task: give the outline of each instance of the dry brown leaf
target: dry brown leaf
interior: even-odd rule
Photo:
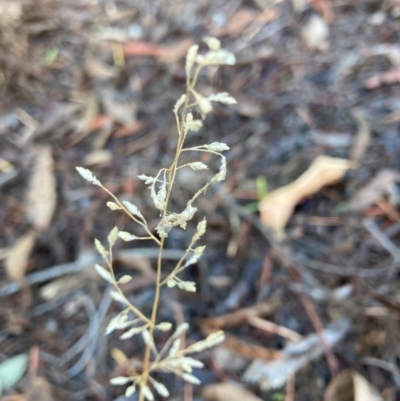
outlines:
[[[206,386],[203,390],[202,394],[205,399],[211,401],[262,401],[261,399],[249,391],[245,389],[241,386],[237,384],[225,383],[219,383]]]
[[[36,229],[41,230],[47,229],[49,227],[56,205],[57,198],[56,193],[56,181],[53,170],[53,160],[51,152],[51,147],[46,145],[47,146],[38,146],[34,148],[35,157],[35,161],[27,195],[27,214],[33,225]]]
[[[324,337],[325,346],[332,347],[342,340],[351,327],[351,322],[347,319],[342,319],[330,324],[319,333],[321,334],[313,333],[303,338],[303,340],[295,344],[288,344],[281,350],[282,358],[267,362],[260,359],[254,360],[241,377],[243,381],[250,384],[258,384],[263,391],[279,388],[285,385],[286,382],[301,369],[305,366],[309,366],[310,362],[321,356],[324,352],[324,345],[321,344],[320,335]]]
[[[22,2],[17,0],[13,1],[6,1],[2,0],[0,3],[0,11],[1,15],[0,22],[0,27],[10,27],[17,26],[20,22],[23,12]]]
[[[356,166],[360,160],[365,153],[371,141],[371,130],[370,125],[367,120],[363,111],[359,108],[354,108],[350,111],[352,116],[356,121],[358,126],[358,130],[354,141],[350,156],[350,159]]]
[[[293,212],[296,205],[302,200],[314,194],[325,186],[333,184],[340,180],[351,166],[351,161],[344,159],[334,158],[327,156],[319,156],[314,160],[309,169],[293,182],[270,193],[259,203],[259,209],[262,223],[272,229],[278,238],[284,237],[284,229]]]
[[[268,301],[260,303],[248,308],[244,308],[218,317],[205,319],[201,323],[201,330],[205,336],[220,329],[224,329],[231,327],[241,326],[247,323],[251,317],[267,314],[270,314],[280,304],[280,300],[278,298],[274,298]],[[252,360],[259,358],[265,361],[278,360],[282,357],[281,352],[275,349],[248,343],[233,336],[228,334],[225,335],[225,340],[221,345],[239,355]]]
[[[107,163],[111,161],[112,159],[112,152],[108,150],[94,150],[85,156],[83,163],[86,166],[90,166]]]
[[[100,96],[105,112],[112,117],[114,121],[118,122],[123,125],[131,125],[137,121],[136,116],[136,103],[129,98],[121,98],[118,93],[118,92],[108,88],[103,88],[105,89],[101,90]]]
[[[100,79],[105,80],[112,78],[116,78],[119,73],[117,68],[110,66],[103,62],[99,59],[92,55],[91,55],[86,58],[84,66],[85,72],[91,77]]]
[[[400,173],[393,170],[385,170],[387,169],[381,171],[365,186],[358,191],[349,202],[346,207],[346,210],[353,211],[360,211],[378,202],[386,193],[390,193],[393,186],[396,185],[396,181],[400,180]]]
[[[179,61],[185,57],[189,49],[192,45],[196,43],[192,38],[187,38],[182,40],[181,40],[174,44],[170,46],[163,48],[159,56],[158,57],[160,61],[171,64]]]
[[[123,49],[123,53],[125,57],[134,56],[154,56],[158,57],[164,52],[164,46],[150,43],[148,43],[135,40],[124,44]]]
[[[98,115],[99,109],[97,98],[95,94],[91,93],[86,96],[83,100],[86,106],[86,108],[81,118],[76,125],[76,133],[79,137],[79,140],[83,139],[91,130],[93,123]]]
[[[400,70],[399,68],[395,68],[388,71],[377,74],[370,77],[363,81],[363,84],[365,88],[370,89],[375,89],[383,85],[387,84],[388,85],[398,83],[400,82]]]
[[[5,269],[8,276],[13,280],[20,283],[24,281],[25,274],[29,256],[33,248],[35,241],[37,235],[35,231],[30,231],[19,239],[11,248],[7,257],[5,261]]]
[[[258,18],[259,13],[247,8],[242,8],[234,13],[225,26],[222,27],[220,31],[218,31],[217,36],[227,35],[235,37],[243,33],[243,30],[250,24]]]
[[[354,371],[350,370],[344,370],[331,381],[325,393],[324,401],[382,401],[382,399],[375,389],[365,378]]]
[[[76,288],[80,286],[84,283],[89,280],[84,274],[78,273],[74,275],[70,275],[66,277],[61,277],[50,282],[42,286],[39,291],[39,295],[46,300],[53,300],[58,298],[62,296]]]

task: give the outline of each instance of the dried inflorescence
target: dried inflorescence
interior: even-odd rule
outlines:
[[[155,207],[161,212],[161,219],[156,228],[157,235],[151,232],[145,218],[135,205],[126,201],[120,202],[88,169],[76,167],[81,176],[89,182],[102,188],[114,199],[106,204],[112,210],[121,210],[145,230],[146,236],[139,237],[131,233],[113,228],[108,236],[108,245],[106,249],[96,238],[95,245],[106,264],[106,268],[96,264],[95,269],[101,277],[113,285],[111,297],[124,306],[124,310],[111,320],[106,329],[106,335],[116,330],[125,330],[120,337],[123,341],[137,334],[141,334],[146,345],[142,371],[127,377],[118,377],[111,379],[111,384],[118,385],[131,384],[127,387],[126,396],[132,395],[137,389],[141,389],[139,399],[154,400],[153,390],[165,398],[170,394],[164,385],[156,381],[152,375],[156,371],[173,373],[189,383],[199,384],[199,380],[192,374],[192,369],[202,367],[203,363],[187,355],[198,353],[223,341],[225,335],[221,331],[210,334],[206,339],[181,349],[180,337],[189,327],[187,323],[181,324],[169,338],[161,350],[157,350],[153,338],[154,330],[169,331],[173,324],[166,322],[157,323],[157,312],[161,287],[165,285],[191,292],[196,292],[195,282],[185,281],[178,277],[179,273],[199,260],[206,247],[195,245],[207,231],[206,219],[200,221],[187,249],[172,271],[163,277],[161,262],[165,239],[172,228],[178,226],[184,229],[198,210],[194,205],[196,198],[206,191],[211,184],[224,180],[226,175],[226,159],[222,152],[230,149],[226,144],[217,142],[186,148],[184,146],[187,135],[192,131],[201,130],[203,120],[212,109],[212,102],[219,102],[225,104],[236,104],[236,100],[227,93],[219,93],[206,97],[195,90],[198,78],[202,69],[207,66],[231,65],[235,63],[235,55],[220,48],[220,41],[206,36],[204,40],[210,50],[204,55],[198,54],[198,46],[194,45],[189,49],[186,60],[186,93],[179,98],[173,110],[176,120],[178,135],[175,158],[169,168],[162,168],[155,176],[142,175],[138,176],[149,188],[151,197]],[[151,316],[147,317],[131,303],[121,290],[120,285],[132,280],[131,276],[126,275],[117,280],[114,274],[112,247],[119,238],[125,241],[152,239],[159,247],[154,303]],[[218,156],[221,162],[219,171],[187,201],[185,209],[181,213],[169,212],[168,206],[177,171],[183,168],[190,168],[196,171],[208,169],[207,165],[199,161],[179,165],[179,157],[184,152],[206,152]],[[201,115],[201,119],[195,119],[189,109],[197,106]]]

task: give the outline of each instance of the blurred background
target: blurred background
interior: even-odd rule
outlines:
[[[220,39],[223,47],[236,55],[237,65],[207,70],[200,78],[199,93],[229,92],[239,104],[231,106],[215,104],[201,131],[189,136],[189,145],[223,142],[229,146],[227,180],[197,201],[198,212],[187,231],[173,230],[168,238],[164,264],[167,271],[186,248],[198,221],[207,215],[208,231],[203,240],[208,249],[198,264],[185,271],[186,278],[197,283],[197,294],[166,288],[162,295],[160,321],[191,323],[186,342],[197,341],[213,329],[225,329],[227,342],[200,356],[206,368],[193,372],[203,383],[194,387],[168,375],[159,375],[175,400],[254,400],[289,401],[398,400],[400,345],[399,336],[400,285],[400,4],[399,0],[173,0],[0,0],[0,388],[6,401],[67,400],[135,400],[137,396],[124,397],[124,388],[109,385],[109,379],[139,365],[143,347],[140,337],[121,342],[117,332],[105,337],[104,329],[121,308],[109,298],[107,288],[91,267],[100,260],[93,247],[94,237],[104,241],[111,228],[136,231],[126,217],[105,207],[109,197],[98,187],[89,185],[76,173],[75,166],[88,167],[113,194],[136,204],[154,229],[159,217],[138,174],[153,174],[172,161],[177,137],[172,107],[185,89],[184,58],[189,47],[198,42],[201,53],[207,50],[202,38],[209,35]],[[156,250],[150,242],[116,244],[115,274],[136,277],[123,290],[140,310],[149,313],[152,304]],[[208,174],[181,171],[171,204],[180,211]],[[303,179],[273,201],[274,190],[294,182],[320,156],[328,156],[327,164],[307,174],[315,181],[311,189]],[[258,213],[258,202],[271,196],[267,211]],[[212,172],[219,169],[219,160],[203,158]],[[269,220],[281,212],[288,220],[277,226]],[[162,345],[165,336],[155,338]],[[345,396],[337,391],[345,387]]]

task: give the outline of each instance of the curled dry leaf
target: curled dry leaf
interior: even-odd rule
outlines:
[[[254,360],[244,373],[242,377],[243,381],[250,384],[258,384],[262,390],[269,390],[282,387],[294,374],[324,353],[324,348],[317,333],[313,333],[303,338],[303,340],[295,344],[288,344],[282,351],[282,359],[266,362],[260,359]],[[326,347],[333,347],[344,338],[351,327],[351,321],[347,319],[342,319],[330,324],[319,333],[324,337]]]
[[[261,221],[268,227],[272,229],[278,237],[282,238],[284,235],[284,229],[293,212],[294,208],[301,200],[314,194],[325,186],[335,183],[340,180],[351,166],[351,161],[344,159],[334,158],[327,156],[319,156],[314,160],[309,169],[293,182],[274,191],[267,195],[259,204],[259,209],[261,217]]]
[[[85,156],[83,163],[86,166],[90,166],[108,163],[112,160],[112,153],[108,150],[94,150]]]
[[[369,122],[368,122],[362,109],[358,108],[354,108],[350,111],[352,116],[356,121],[358,126],[358,130],[355,138],[351,152],[350,159],[356,166],[365,153],[365,152],[371,141],[371,130]]]
[[[53,160],[50,146],[37,146],[34,151],[35,155],[35,159],[33,171],[31,178],[27,195],[27,213],[34,227],[39,230],[43,230],[49,227],[55,208],[57,199],[56,194],[56,181],[53,169]]]
[[[261,399],[249,391],[240,386],[236,384],[224,383],[219,383],[206,386],[203,391],[203,396],[206,400],[211,401],[244,401],[242,400],[251,401],[261,401]]]
[[[235,37],[243,33],[246,27],[247,27],[258,18],[259,13],[252,10],[248,8],[241,8],[233,14],[226,24],[215,34],[218,36],[228,35],[232,37]]]
[[[30,231],[19,239],[10,249],[5,261],[5,269],[9,277],[13,280],[20,283],[23,282],[24,279],[29,256],[33,248],[35,242],[36,236],[36,231]]]
[[[392,193],[397,181],[400,181],[400,174],[394,170],[384,169],[377,174],[373,179],[356,193],[348,203],[345,209],[349,211],[360,211],[376,203],[383,198],[384,195]]]
[[[344,370],[331,381],[325,393],[324,401],[382,401],[382,397],[378,393],[374,387],[362,376],[356,372],[351,370]]]
[[[393,68],[393,69],[380,73],[377,74],[370,77],[363,81],[363,84],[365,88],[370,89],[374,89],[378,88],[383,85],[389,85],[393,84],[398,83],[400,82],[400,69],[398,68]]]
[[[173,45],[163,48],[162,49],[158,57],[161,62],[172,64],[177,62],[185,57],[190,47],[195,44],[194,40],[190,38],[186,38],[173,44]]]

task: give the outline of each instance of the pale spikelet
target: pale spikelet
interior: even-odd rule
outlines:
[[[132,280],[132,276],[126,275],[122,276],[118,281],[118,284],[123,284],[127,283]]]
[[[180,348],[181,342],[181,341],[178,337],[172,344],[172,345],[169,352],[169,356],[171,357],[176,355]]]
[[[154,397],[149,387],[144,385],[142,386],[141,387],[141,391],[142,391],[145,398],[149,401],[153,401],[154,399]]]
[[[124,296],[123,296],[118,292],[114,290],[111,290],[110,293],[111,297],[116,301],[119,302],[124,305],[128,305],[128,302]]]
[[[216,331],[218,332],[211,333],[205,340],[206,343],[208,347],[212,347],[220,343],[225,340],[225,335],[223,331]]]
[[[165,398],[170,396],[168,395],[170,395],[168,390],[167,389],[163,384],[158,382],[153,379],[153,386],[155,390],[156,390],[158,394]]]
[[[165,231],[164,221],[162,221],[157,225],[156,230],[160,238],[167,238],[168,236],[166,229]]]
[[[126,313],[125,312],[121,312],[121,313],[114,317],[109,323],[105,331],[106,336],[107,335],[117,329],[121,329],[125,327],[128,317]]]
[[[196,212],[197,210],[197,208],[193,207],[191,201],[189,201],[186,206],[185,210],[181,213],[180,218],[178,224],[179,224],[181,228],[186,229],[187,223],[187,221],[191,220]]]
[[[172,277],[171,279],[167,280],[167,285],[170,289],[171,288],[175,287],[177,283],[176,282]]]
[[[112,284],[114,283],[112,276],[109,271],[108,271],[98,264],[95,264],[95,269],[100,276],[107,281]]]
[[[185,381],[192,384],[197,385],[201,384],[201,381],[199,379],[192,375],[188,373],[184,373],[180,375]]]
[[[158,210],[164,210],[165,206],[165,201],[167,192],[166,191],[166,183],[164,182],[161,186],[158,192],[156,192],[155,184],[151,186],[151,197],[155,206]]]
[[[144,329],[142,332],[142,336],[143,340],[146,345],[153,345],[153,340],[148,330]]]
[[[115,377],[111,379],[110,380],[110,384],[115,385],[122,385],[126,384],[131,381],[132,381],[132,379],[128,377],[118,376],[120,377]]]
[[[206,231],[207,226],[207,222],[205,218],[204,217],[202,221],[198,223],[195,235],[194,236],[194,242],[199,240],[201,237]]]
[[[187,223],[187,221],[190,221],[193,217],[197,210],[197,208],[193,207],[191,201],[189,201],[186,206],[186,207],[183,212],[179,214],[175,213],[170,213],[168,216],[167,215],[163,221],[164,224],[169,227],[179,226],[183,229],[186,229]]]
[[[193,368],[201,368],[205,365],[203,363],[193,358],[180,356],[177,355],[179,349],[176,349],[174,353],[168,357],[167,361],[166,362],[168,367],[170,367],[174,369],[182,372],[191,373],[193,370]],[[182,350],[181,354],[186,352],[186,350]]]
[[[195,131],[196,132],[200,130],[202,128],[203,124],[201,120],[194,120],[190,122],[185,124],[187,130]]]
[[[129,339],[130,338],[137,334],[138,334],[144,331],[147,327],[148,326],[141,326],[143,327],[133,328],[131,329],[122,334],[120,337],[121,340]]]
[[[214,142],[212,143],[207,145],[203,145],[204,148],[214,152],[220,152],[225,151],[230,149],[226,144],[218,142]]]
[[[192,162],[194,163],[189,163],[188,166],[194,170],[204,170],[208,169],[207,165],[201,162]]]
[[[200,246],[196,248],[193,251],[196,256],[200,255],[201,256],[204,251],[206,247],[207,246]]]
[[[172,328],[172,324],[168,322],[162,322],[155,326],[156,329],[163,331],[168,331]]]
[[[212,111],[212,104],[210,100],[209,100],[205,97],[194,90],[192,90],[192,92],[201,111],[201,112],[205,115]]]
[[[214,176],[211,182],[215,183],[221,181],[225,180],[227,171],[226,160],[226,158],[222,156],[221,159],[221,164],[219,172]]]
[[[217,332],[210,334],[206,339],[193,344],[185,350],[189,353],[200,352],[204,350],[205,349],[210,348],[224,341],[225,337],[223,331],[217,331]]]
[[[119,234],[118,228],[116,227],[114,227],[110,232],[108,236],[108,241],[111,248],[115,243],[118,238]]]
[[[200,368],[204,367],[204,363],[196,359],[189,357],[185,357],[181,360],[187,365],[194,368]]]
[[[180,107],[183,105],[186,100],[186,94],[183,94],[178,100],[175,104],[174,108],[173,109],[174,114],[176,114],[177,116]]]
[[[154,177],[148,176],[144,174],[140,175],[139,174],[138,178],[143,181],[145,181],[145,183],[146,185],[155,183],[156,179]]]
[[[98,239],[95,239],[94,244],[95,242],[95,246],[100,255],[105,259],[107,259],[109,253],[108,252],[101,243]]]
[[[203,38],[203,41],[206,43],[210,50],[216,51],[220,50],[221,44],[219,40],[213,37],[207,36]]]
[[[140,238],[128,232],[124,231],[120,231],[118,234],[118,237],[124,241],[126,241],[126,242],[138,239]]]
[[[138,217],[143,218],[143,216],[139,210],[135,205],[128,201],[124,201],[122,202],[129,212],[134,216]]]
[[[196,60],[199,64],[203,66],[212,65],[234,65],[236,61],[236,58],[234,54],[225,50],[221,49],[220,50],[214,51],[210,51],[204,55],[202,56],[197,56]]]
[[[224,92],[223,93],[219,93],[212,95],[208,97],[208,100],[213,101],[215,101],[226,104],[237,104],[237,101],[231,96],[228,93]]]
[[[196,292],[196,285],[194,282],[188,281],[180,281],[182,282],[177,282],[177,285],[179,288],[188,292]]]
[[[189,49],[187,54],[186,61],[185,69],[187,78],[188,77],[191,77],[191,71],[194,63],[195,63],[199,46],[197,45],[192,45]]]
[[[189,324],[185,322],[181,324],[176,328],[176,329],[173,335],[174,338],[178,337],[183,333],[188,330],[189,326]]]
[[[81,176],[86,180],[95,185],[101,186],[101,184],[99,180],[95,177],[91,171],[82,167],[76,167],[76,169]]]
[[[201,253],[195,253],[190,257],[192,258],[189,258],[185,264],[185,267],[187,267],[196,263],[197,263],[201,256]]]
[[[128,387],[125,392],[125,396],[128,397],[132,396],[135,393],[136,389],[135,385],[132,385]]]
[[[112,210],[120,210],[122,209],[117,203],[110,201],[108,203],[107,201],[107,206]]]

